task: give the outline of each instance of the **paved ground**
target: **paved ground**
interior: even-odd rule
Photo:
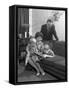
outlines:
[[[39,75],[41,76],[36,76],[36,72],[31,70],[26,70],[24,66],[21,64],[19,65],[18,66],[18,82],[33,81],[37,81],[48,80],[58,80],[56,78],[47,73],[46,74],[45,76]]]

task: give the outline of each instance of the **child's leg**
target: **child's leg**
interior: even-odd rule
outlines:
[[[32,66],[36,69],[37,73],[40,73],[39,69],[33,61],[33,59],[32,61],[30,57],[29,64],[31,64],[31,66]]]
[[[39,63],[37,61],[36,64],[40,71],[42,75],[45,75],[45,73],[42,68],[41,68]]]

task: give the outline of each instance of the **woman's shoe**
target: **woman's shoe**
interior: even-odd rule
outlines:
[[[45,72],[43,72],[42,74],[44,77],[45,73]]]
[[[41,74],[39,73],[35,74],[38,76]]]

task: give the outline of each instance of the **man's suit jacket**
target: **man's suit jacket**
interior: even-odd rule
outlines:
[[[42,25],[41,30],[42,35],[43,33],[43,40],[53,40],[53,34],[56,39],[57,41],[58,39],[57,34],[56,33],[54,24],[53,24],[48,32],[47,28],[47,24],[43,24],[45,25]]]

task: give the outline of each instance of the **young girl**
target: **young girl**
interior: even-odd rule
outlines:
[[[39,60],[38,55],[37,57],[36,53],[40,54],[38,51],[36,43],[36,39],[32,37],[31,39],[30,37],[30,41],[26,49],[27,53],[26,60],[26,64],[25,62],[26,66],[28,62],[30,64],[36,69],[37,73],[36,75],[39,76],[41,71],[42,76],[43,75],[45,75],[45,73],[41,67],[40,66],[38,62]]]

